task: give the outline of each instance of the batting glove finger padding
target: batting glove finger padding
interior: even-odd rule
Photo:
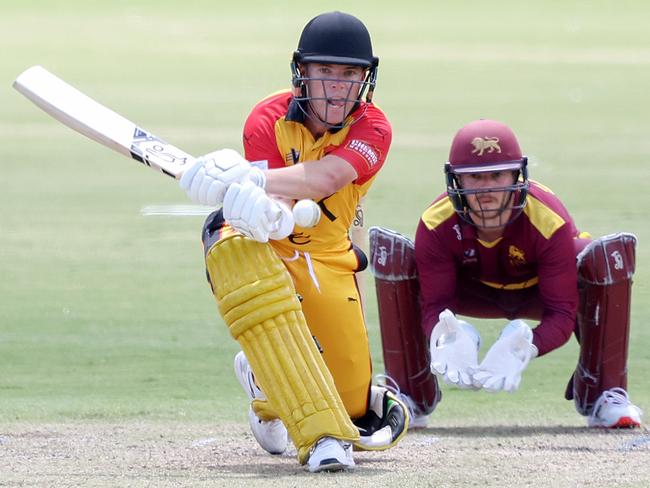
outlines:
[[[267,242],[272,234],[277,232],[281,226],[280,221],[285,214],[279,204],[269,197],[264,190],[247,180],[244,184],[233,183],[228,189],[224,198],[224,217],[233,228],[245,235],[259,242]],[[282,232],[292,232],[283,226]],[[293,229],[293,221],[289,223]]]
[[[261,169],[254,167],[236,151],[232,149],[222,149],[205,155],[197,159],[194,165],[187,170],[181,177],[179,184],[193,202],[204,205],[215,206],[222,204],[227,189],[234,183],[252,182],[256,186],[263,188],[266,182],[265,174]]]
[[[294,229],[294,217],[290,207],[282,202],[276,202],[279,208],[279,216],[277,219],[277,223],[269,234],[269,238],[273,240],[280,240],[286,238]]]
[[[203,179],[200,183],[199,189],[198,192],[198,201],[203,201],[207,202],[208,200],[207,199],[208,193],[210,189],[213,185],[212,186],[213,181],[212,181],[208,178],[203,178]]]
[[[202,185],[204,181],[210,182],[210,178],[206,178],[206,173],[205,169],[202,165],[195,174],[192,180],[188,191],[188,195],[193,202],[198,203],[202,203],[199,199],[200,190]]]
[[[223,201],[227,187],[223,183],[217,180],[215,180],[210,183],[205,198],[206,205],[215,206],[220,205]]]
[[[203,163],[198,158],[193,165],[184,172],[179,182],[179,184],[182,190],[188,192],[191,186],[194,177],[199,170],[203,167]]]

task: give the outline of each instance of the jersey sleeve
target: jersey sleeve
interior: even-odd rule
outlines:
[[[576,257],[572,226],[566,224],[556,232],[545,244],[544,249],[540,252],[538,270],[540,295],[543,305],[543,314],[541,322],[534,330],[534,343],[538,348],[540,356],[560,347],[568,341],[575,328],[576,314],[578,302]]]
[[[456,289],[457,272],[454,258],[452,252],[444,243],[443,238],[437,230],[429,230],[421,219],[415,235],[415,255],[420,291],[420,301],[422,316],[422,326],[426,337],[429,338],[434,327],[437,324],[440,312],[447,308],[453,310],[457,309],[455,289]]]
[[[243,138],[244,156],[247,161],[260,161],[267,160],[269,168],[275,168],[284,166],[284,162],[283,157],[278,148],[275,133],[275,126],[278,116],[267,104],[261,103],[256,106],[249,115],[245,123],[243,131]]]
[[[384,113],[374,105],[369,105],[363,117],[351,126],[345,141],[338,147],[330,153],[343,159],[353,166],[357,173],[356,184],[362,184],[374,177],[384,163],[392,140],[392,129]]]

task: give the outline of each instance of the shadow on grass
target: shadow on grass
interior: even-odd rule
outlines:
[[[420,434],[429,435],[435,435],[443,437],[519,437],[547,435],[582,435],[590,433],[598,434],[603,432],[603,430],[595,429],[590,429],[586,427],[561,425],[521,426],[489,425],[491,426],[472,426],[450,427],[431,427],[409,431],[409,435],[416,435]]]

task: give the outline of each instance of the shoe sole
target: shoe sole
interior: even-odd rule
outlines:
[[[640,422],[628,416],[620,417],[617,422],[611,425],[594,424],[588,426],[592,428],[609,429],[629,429],[640,428],[641,426]]]
[[[630,417],[624,416],[626,417],[621,417],[615,424],[609,427],[610,428],[627,428],[631,429],[640,427],[640,423]]]
[[[337,472],[351,469],[354,467],[340,461],[340,460],[333,458],[329,458],[321,461],[321,463],[314,469],[308,468],[309,471],[313,473],[324,472]]]

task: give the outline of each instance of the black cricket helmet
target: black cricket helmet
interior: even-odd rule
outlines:
[[[463,220],[476,225],[469,214],[475,214],[480,221],[484,216],[483,211],[470,209],[466,197],[471,194],[491,192],[505,192],[505,197],[499,210],[499,216],[506,210],[511,210],[508,220],[500,223],[499,227],[513,221],[525,208],[529,184],[527,166],[527,157],[523,155],[514,132],[506,125],[495,120],[479,119],[463,126],[456,134],[453,140],[448,161],[445,165],[447,191],[456,211]],[[501,172],[513,172],[513,183],[507,186],[476,189],[466,189],[461,186],[460,176],[466,174]]]
[[[369,32],[363,22],[354,16],[343,12],[335,11],[318,15],[308,22],[304,28],[300,37],[297,49],[294,53],[291,65],[292,71],[292,84],[297,89],[295,98],[307,116],[306,105],[315,98],[310,97],[306,82],[316,80],[326,81],[322,79],[306,77],[300,66],[311,63],[334,64],[363,67],[366,71],[365,79],[354,86],[350,86],[350,94],[354,93],[355,109],[365,94],[365,101],[370,104],[376,83],[377,70],[379,59],[373,55],[372,44]],[[337,128],[345,126],[344,122],[339,126],[329,126]]]

